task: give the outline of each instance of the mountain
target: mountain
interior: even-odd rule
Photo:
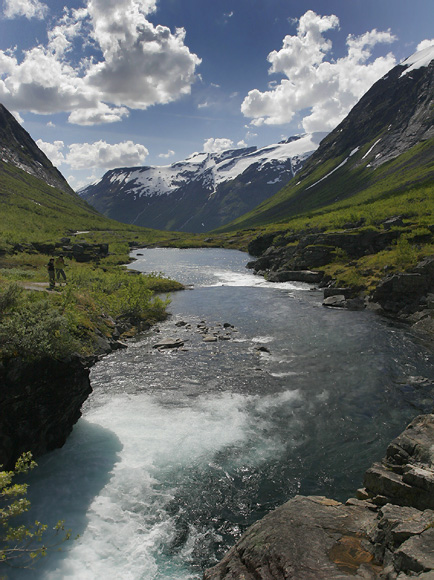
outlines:
[[[431,184],[434,177],[434,45],[413,55],[396,67],[371,87],[337,128],[326,137],[295,178],[285,187],[250,213],[236,220],[221,231],[246,228],[286,220],[325,208],[329,210],[354,204],[364,204],[401,193],[407,189]]]
[[[104,217],[88,204],[73,190],[62,175],[52,164],[31,137],[6,108],[0,104],[0,254],[24,242],[32,242],[57,239],[77,230],[125,230],[126,226]]]
[[[320,140],[327,134],[314,134],[293,137],[283,142],[259,149],[255,147],[225,151],[218,153],[196,153],[183,161],[166,166],[153,166],[115,169],[106,173],[102,179],[80,191],[80,195],[101,213],[127,223],[161,229],[200,233],[216,228],[249,211],[282,188],[300,169],[307,158],[317,147]]]
[[[56,169],[46,156],[39,148],[24,128],[17,122],[15,118],[4,106],[0,104],[0,150],[1,160],[5,163],[16,167],[56,188],[74,196],[74,192],[60,172]]]

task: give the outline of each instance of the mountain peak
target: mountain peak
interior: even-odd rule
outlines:
[[[184,160],[165,166],[155,166],[118,169],[106,173],[100,181],[80,191],[80,195],[105,215],[127,222],[154,228],[196,232],[204,232],[221,226],[248,211],[275,193],[292,178],[319,143],[319,134],[298,136],[279,143],[260,148],[255,146],[216,152],[196,152]]]

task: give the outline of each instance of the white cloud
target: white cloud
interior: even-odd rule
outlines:
[[[159,154],[158,157],[161,158],[167,159],[174,156],[175,155],[175,151],[171,150],[167,150],[169,151],[166,153]]]
[[[232,140],[227,138],[209,138],[204,142],[203,151],[207,153],[217,153],[233,148],[234,144]]]
[[[60,140],[56,141],[52,143],[45,142],[39,139],[36,142],[37,145],[45,154],[56,167],[60,166],[65,160],[64,154],[61,152],[64,148],[64,142]]]
[[[246,142],[243,140],[242,140],[237,143],[237,147],[244,148],[248,146]]]
[[[282,48],[269,54],[270,74],[281,74],[285,76],[279,83],[263,93],[256,88],[249,92],[242,103],[241,110],[246,117],[252,118],[252,125],[259,126],[265,124],[275,125],[289,123],[297,113],[309,111],[302,120],[303,129],[308,132],[331,130],[347,115],[349,111],[376,80],[380,78],[397,63],[392,53],[371,61],[373,47],[379,43],[391,43],[396,39],[390,31],[378,31],[374,29],[360,36],[348,35],[347,40],[347,55],[335,61],[324,60],[332,48],[332,42],[324,37],[324,33],[339,27],[339,19],[334,15],[320,16],[309,9],[299,20],[296,36],[287,35],[283,41]]]
[[[419,43],[417,47],[417,51],[420,51],[430,47],[434,45],[434,39],[425,39]]]
[[[50,143],[39,140],[35,142],[55,166],[66,165],[72,170],[101,169],[106,170],[121,167],[142,166],[149,152],[145,146],[128,141],[115,144],[109,144],[102,140],[92,143],[78,143],[72,144],[66,147],[63,141],[57,141]],[[167,157],[175,153],[172,151],[168,151]]]
[[[140,144],[136,144],[131,141],[127,141],[112,145],[101,140],[93,143],[78,143],[70,145],[68,154],[65,157],[65,161],[72,169],[77,170],[94,168],[111,169],[121,167],[139,166],[143,164],[149,152],[146,147]]]
[[[48,6],[37,0],[5,0],[4,13],[5,18],[11,19],[17,17],[23,16],[29,19],[33,18],[42,19],[45,17],[48,12]]]
[[[57,112],[68,112],[70,123],[89,125],[118,121],[128,114],[128,109],[145,109],[152,105],[169,103],[190,92],[200,60],[185,44],[185,29],[177,29],[173,34],[168,27],[152,24],[146,17],[155,10],[156,0],[87,0],[87,7],[77,10],[65,11],[63,17],[48,32],[48,42],[45,46],[41,44],[21,53],[14,49],[0,52],[0,101],[10,109],[46,114]]]

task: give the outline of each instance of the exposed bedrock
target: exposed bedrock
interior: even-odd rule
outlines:
[[[297,496],[278,508],[250,527],[219,564],[205,572],[203,580],[339,580],[348,578],[394,580],[417,578],[421,580],[434,580],[434,415],[424,415],[416,418],[399,437],[391,443],[382,462],[373,465],[365,474],[365,488],[357,490],[357,497],[349,499],[345,504],[319,496]]]
[[[18,358],[9,360],[0,364],[0,434],[0,464],[6,469],[12,469],[16,460],[23,452],[31,451],[35,458],[64,444],[74,425],[81,416],[81,407],[91,392],[88,369],[80,357],[72,357],[68,360],[60,361],[48,358],[34,362],[25,362]]]

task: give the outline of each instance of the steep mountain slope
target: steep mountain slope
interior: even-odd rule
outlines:
[[[74,192],[62,175],[52,164],[42,151],[38,147],[31,137],[4,106],[0,104],[0,157],[3,162],[9,164],[21,169],[27,173],[42,180],[48,184],[74,196]]]
[[[393,69],[367,92],[340,125],[324,139],[315,153],[311,156],[298,175],[278,193],[251,212],[221,230],[236,229],[285,220],[325,207],[361,203],[402,192],[407,188],[432,183],[434,176],[434,46],[414,55]]]
[[[0,245],[0,251],[25,241],[53,240],[75,230],[118,230],[127,229],[124,225],[106,218],[100,214],[75,193],[61,174],[52,164],[30,136],[4,107],[0,105]]]
[[[192,232],[205,232],[222,225],[247,212],[275,193],[294,176],[325,134],[316,134],[293,137],[284,142],[259,149],[254,147],[215,153],[196,153],[183,161],[162,167],[121,168],[107,172],[100,181],[82,190],[80,195],[105,215],[129,223],[162,229]]]

